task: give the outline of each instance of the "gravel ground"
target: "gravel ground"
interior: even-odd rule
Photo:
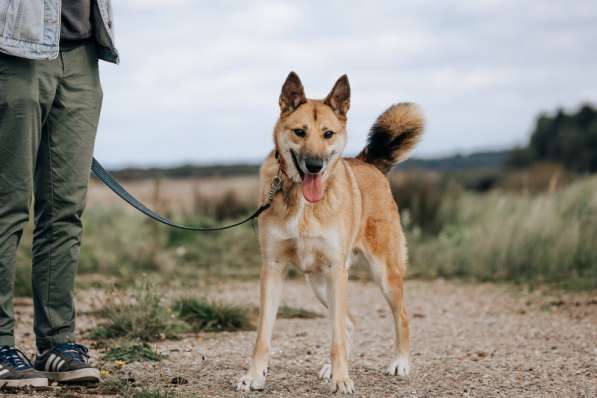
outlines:
[[[412,350],[412,371],[408,381],[384,375],[383,370],[392,360],[393,331],[390,313],[377,287],[370,283],[350,282],[350,305],[357,318],[350,374],[357,388],[356,397],[597,397],[597,295],[528,291],[520,286],[450,282],[407,281],[407,307],[411,322]],[[126,365],[122,371],[144,386],[167,386],[175,375],[188,380],[188,384],[171,388],[177,392],[201,397],[242,397],[234,391],[234,386],[247,368],[255,332],[191,334],[181,341],[166,341],[156,345],[157,350],[169,354],[169,359],[160,363],[138,363]],[[310,320],[279,320],[274,331],[273,349],[266,391],[244,395],[250,397],[329,397],[329,385],[317,379],[317,372],[328,355],[330,336],[328,320],[323,318]],[[258,304],[258,281],[213,285],[208,296],[238,303]],[[293,281],[286,284],[284,303],[326,314],[303,282]],[[17,302],[19,344],[27,350],[32,350],[31,321],[31,304],[26,299]],[[21,392],[34,397],[64,396],[75,397],[99,396],[97,390],[54,387],[35,394]],[[98,299],[89,293],[80,292],[81,328],[90,328],[95,322],[92,316],[83,314],[98,304]]]

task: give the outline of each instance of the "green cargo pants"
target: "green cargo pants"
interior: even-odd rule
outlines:
[[[88,43],[62,53],[54,60],[30,60],[13,57],[0,53],[0,345],[15,345],[14,331],[13,296],[16,262],[16,252],[34,196],[34,221],[32,279],[35,317],[34,328],[38,350],[44,350],[54,345],[75,340],[75,313],[73,295],[75,275],[80,251],[82,228],[81,218],[85,204],[93,149],[102,100],[96,46],[92,43]]]

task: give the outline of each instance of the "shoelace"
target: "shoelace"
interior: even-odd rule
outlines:
[[[21,350],[11,347],[2,347],[0,350],[0,362],[5,363],[19,371],[26,370],[32,368],[33,366],[29,359],[25,355]]]
[[[55,347],[55,351],[63,355],[65,359],[75,361],[81,363],[87,363],[89,357],[88,353],[88,349],[84,346],[74,343],[66,343],[59,346]]]

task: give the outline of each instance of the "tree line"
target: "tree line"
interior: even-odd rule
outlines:
[[[591,104],[584,104],[576,111],[568,113],[562,109],[558,109],[554,114],[542,114],[538,117],[527,146],[513,150],[508,161],[509,166],[517,168],[524,167],[536,162],[551,162],[561,164],[571,171],[582,173],[597,172],[597,110]]]

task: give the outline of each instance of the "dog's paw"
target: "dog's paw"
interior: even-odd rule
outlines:
[[[258,390],[263,390],[265,387],[265,377],[253,377],[248,374],[241,378],[237,385],[236,390],[242,392],[246,392]]]
[[[388,375],[404,377],[408,377],[410,370],[410,366],[408,358],[400,357],[398,359],[394,360],[391,364],[386,370],[386,374]]]
[[[353,394],[355,391],[354,382],[348,377],[341,379],[336,379],[332,378],[331,389],[332,393],[349,394]]]
[[[330,381],[332,377],[332,365],[329,363],[325,363],[327,364],[324,364],[319,372],[319,378],[326,381]]]

